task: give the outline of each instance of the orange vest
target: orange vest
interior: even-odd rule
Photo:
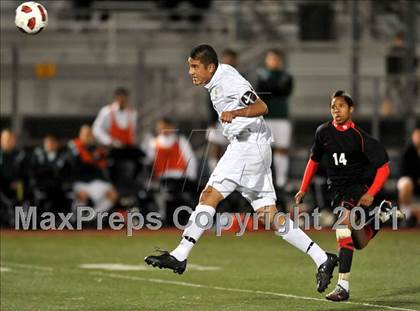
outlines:
[[[170,147],[165,147],[158,143],[156,145],[155,157],[153,174],[155,177],[159,177],[165,172],[170,170],[174,170],[185,171],[187,167],[186,162],[182,155],[178,140]]]
[[[106,167],[106,165],[105,150],[99,147],[97,148],[92,152],[87,149],[86,149],[85,145],[81,142],[79,138],[73,140],[73,142],[79,153],[80,157],[84,163],[95,165],[102,169]]]
[[[110,128],[109,133],[112,138],[117,140],[123,144],[127,145],[131,145],[134,144],[134,133],[132,121],[128,120],[128,125],[126,128],[122,128],[118,126],[115,116],[114,111],[111,111],[111,124]]]

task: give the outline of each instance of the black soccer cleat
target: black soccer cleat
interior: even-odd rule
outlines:
[[[145,257],[144,261],[149,265],[155,267],[170,269],[175,273],[181,274],[186,270],[187,260],[181,261],[179,261],[167,251],[158,249],[155,249],[160,252],[161,252],[161,254],[156,256],[153,255]]]
[[[350,296],[348,291],[338,284],[337,285],[333,291],[324,297],[328,300],[334,301],[337,302],[344,301],[348,300]]]
[[[338,265],[338,258],[335,254],[327,253],[327,259],[324,263],[320,265],[316,274],[317,288],[318,292],[323,293],[330,283],[333,276],[333,272],[334,268]]]

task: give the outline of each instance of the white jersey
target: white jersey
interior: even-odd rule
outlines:
[[[111,104],[106,106],[101,109],[93,124],[93,133],[96,139],[99,143],[107,146],[112,144],[113,139],[109,132],[111,125],[111,114],[114,113],[115,115],[115,120],[118,126],[122,128],[127,128],[131,122],[134,133],[136,132],[137,112],[133,108],[129,107],[123,110],[119,109],[118,103],[114,102]]]
[[[215,73],[209,83],[204,86],[209,91],[211,100],[214,108],[220,117],[222,112],[236,110],[247,107],[250,104],[254,103],[258,97],[256,93],[249,82],[239,74],[237,70],[231,66],[226,64],[219,64]],[[231,140],[245,133],[257,133],[258,137],[262,138],[269,143],[272,141],[270,130],[266,125],[262,116],[257,117],[235,117],[231,123],[222,123],[223,131],[224,136]]]

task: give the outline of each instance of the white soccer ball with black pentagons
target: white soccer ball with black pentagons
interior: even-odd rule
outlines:
[[[47,11],[44,6],[36,2],[29,2],[22,3],[16,10],[15,24],[19,30],[27,34],[37,34],[47,26],[48,20],[48,16]]]

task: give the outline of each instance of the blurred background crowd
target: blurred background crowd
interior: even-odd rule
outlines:
[[[17,32],[13,24],[14,11],[20,1],[1,1],[1,83],[0,220],[2,226],[14,226],[14,206],[37,206],[41,211],[70,212],[78,206],[92,206],[96,213],[115,210],[148,212],[157,211],[166,226],[171,226],[173,210],[180,205],[195,206],[200,192],[227,145],[206,91],[191,84],[186,63],[190,49],[203,41],[216,47],[221,62],[232,65],[249,80],[270,109],[266,118],[273,132],[273,172],[280,210],[290,210],[293,196],[300,184],[315,130],[319,124],[329,120],[329,97],[337,88],[349,91],[356,103],[355,123],[384,143],[390,156],[391,176],[384,190],[389,198],[403,209],[407,217],[402,226],[414,226],[420,222],[420,80],[416,50],[420,44],[418,21],[420,6],[418,2],[401,0],[393,1],[272,1],[268,0],[230,1],[163,1],[43,1],[49,13],[49,27],[37,36],[26,36]],[[303,209],[321,208],[324,226],[330,226],[334,218],[327,198],[325,176],[321,170],[315,179]],[[240,195],[232,194],[220,207],[223,212],[253,211]],[[180,214],[181,222],[189,216]]]

